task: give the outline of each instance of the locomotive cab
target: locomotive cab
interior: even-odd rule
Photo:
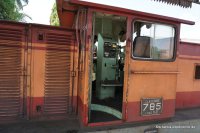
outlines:
[[[171,118],[175,115],[175,110],[178,109],[200,106],[199,76],[200,74],[200,49],[199,44],[184,42],[180,42],[180,23],[193,25],[195,23],[190,21],[164,16],[136,11],[133,9],[127,9],[127,2],[121,2],[124,4],[117,6],[109,6],[83,0],[57,0],[58,13],[60,20],[61,27],[57,27],[35,24],[30,24],[2,21],[0,24],[0,62],[0,68],[1,72],[0,77],[0,105],[3,109],[0,109],[0,122],[29,119],[36,120],[69,119],[78,119],[83,126],[102,126],[110,124],[118,124],[155,121],[164,120]]]
[[[194,22],[153,14],[136,11],[134,9],[120,8],[120,6],[111,6],[86,1],[70,0],[67,4],[62,6],[66,13],[69,15],[73,14],[74,24],[67,25],[76,28],[76,36],[78,44],[78,68],[77,84],[78,110],[78,114],[81,121],[85,126],[91,126],[121,123],[138,122],[158,120],[171,118],[175,115],[176,103],[176,95],[179,81],[180,73],[179,59],[177,55],[180,44],[179,39],[181,23],[193,25]],[[66,22],[68,18],[60,9],[59,15],[61,19],[61,24]],[[74,8],[69,4],[73,4]]]

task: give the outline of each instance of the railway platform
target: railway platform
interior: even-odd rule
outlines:
[[[121,125],[98,127],[87,127],[83,128],[79,123],[77,119],[71,119],[59,121],[24,121],[19,123],[1,124],[0,127],[0,133],[80,133],[84,132],[99,133],[199,133],[200,131],[200,108],[195,108],[191,109],[181,110],[176,111],[176,114],[174,118],[162,121],[158,121],[139,123],[129,123]]]

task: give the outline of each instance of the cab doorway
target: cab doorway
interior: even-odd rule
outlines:
[[[123,97],[124,75],[125,49],[126,47],[126,36],[127,18],[122,16],[100,13],[95,13],[93,21],[93,36],[92,53],[91,76],[91,82],[89,110],[89,123],[105,122],[118,120],[122,120],[122,109]]]

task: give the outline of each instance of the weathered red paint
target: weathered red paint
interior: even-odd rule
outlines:
[[[179,48],[179,54],[182,55],[199,56],[200,56],[200,44],[196,43],[181,42]]]
[[[88,114],[87,116],[88,110],[88,106],[84,104],[83,103],[83,102],[80,97],[76,98],[78,99],[78,114],[80,121],[82,125],[87,126],[88,122],[87,123],[88,120],[88,116],[87,118]]]
[[[171,117],[174,116],[175,112],[175,99],[170,99],[168,100],[163,100],[163,111],[161,115],[144,116],[141,116],[140,113],[140,102],[129,102],[127,105],[127,113],[128,117],[127,122],[135,122],[148,121],[155,120],[166,119]]]
[[[122,120],[125,121],[126,121],[128,117],[127,114],[127,105],[129,105],[125,102],[123,102],[122,107]]]
[[[82,102],[79,97],[78,100],[78,107],[81,109],[78,109],[83,111],[79,111],[79,119],[82,120],[83,120],[82,123],[84,126],[100,126],[111,125],[120,124],[128,122],[140,122],[147,121],[162,120],[167,119],[174,116],[175,112],[175,99],[164,100],[163,103],[163,111],[161,115],[145,116],[141,116],[140,113],[140,102],[128,102],[127,104],[127,108],[123,107],[124,108],[122,109],[127,111],[127,116],[126,120],[119,120],[107,122],[89,123],[87,123],[87,119],[85,113],[87,113],[87,108],[88,108],[85,104],[84,106]],[[125,105],[125,104],[126,103],[122,104]]]
[[[67,1],[62,0],[58,0],[56,1],[57,5],[57,9],[58,15],[60,19],[60,24],[63,26],[68,27],[72,27],[72,24],[73,26],[76,11],[78,8],[77,6],[69,4],[69,2]]]
[[[44,114],[44,97],[27,97],[27,116],[31,119],[46,119],[43,114]],[[71,99],[70,101],[72,101],[73,98],[73,103],[70,103],[73,105],[74,109],[73,111],[75,112],[72,112],[76,114],[77,106],[77,96],[72,97],[68,98]],[[41,109],[38,113],[37,110],[37,106],[41,106]],[[52,116],[56,118],[54,119],[57,119],[57,116]],[[64,118],[65,118],[65,116],[61,117]],[[48,116],[47,120],[49,118]],[[58,117],[60,117],[59,115]]]
[[[200,91],[195,91],[191,92],[177,92],[176,95],[176,109],[181,109],[195,107],[200,107]]]
[[[115,120],[117,121],[103,122],[94,123],[90,123],[87,125],[91,127],[96,126],[103,126],[114,125],[118,125],[123,123],[123,121],[121,120]]]
[[[41,117],[43,113],[44,99],[44,97],[27,97],[28,100],[27,105],[28,106],[30,110],[28,110],[29,114],[29,117],[32,119]],[[37,112],[36,108],[37,106],[41,106],[41,111]]]

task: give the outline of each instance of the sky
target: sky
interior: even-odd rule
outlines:
[[[152,0],[126,0],[126,2],[123,1],[125,0],[81,0],[84,1],[94,2],[96,3],[105,4],[120,7],[125,7],[129,9],[140,11],[167,16],[183,19],[195,21],[196,24],[193,26],[185,25],[181,25],[181,38],[184,39],[195,39],[200,40],[200,5],[194,4],[193,4],[192,8],[182,8],[177,6],[167,5],[166,3],[162,3],[156,2]],[[29,5],[25,6],[23,11],[33,19],[31,20],[27,18],[27,22],[32,23],[36,23],[45,24],[49,25],[49,20],[51,12],[51,10],[55,1],[56,0],[29,0]]]
[[[28,5],[23,8],[23,12],[25,13],[33,19],[31,20],[28,18],[26,18],[26,21],[30,23],[34,23],[45,24],[49,25],[51,10],[53,6],[53,5],[55,2],[55,0],[29,0],[29,1]]]

